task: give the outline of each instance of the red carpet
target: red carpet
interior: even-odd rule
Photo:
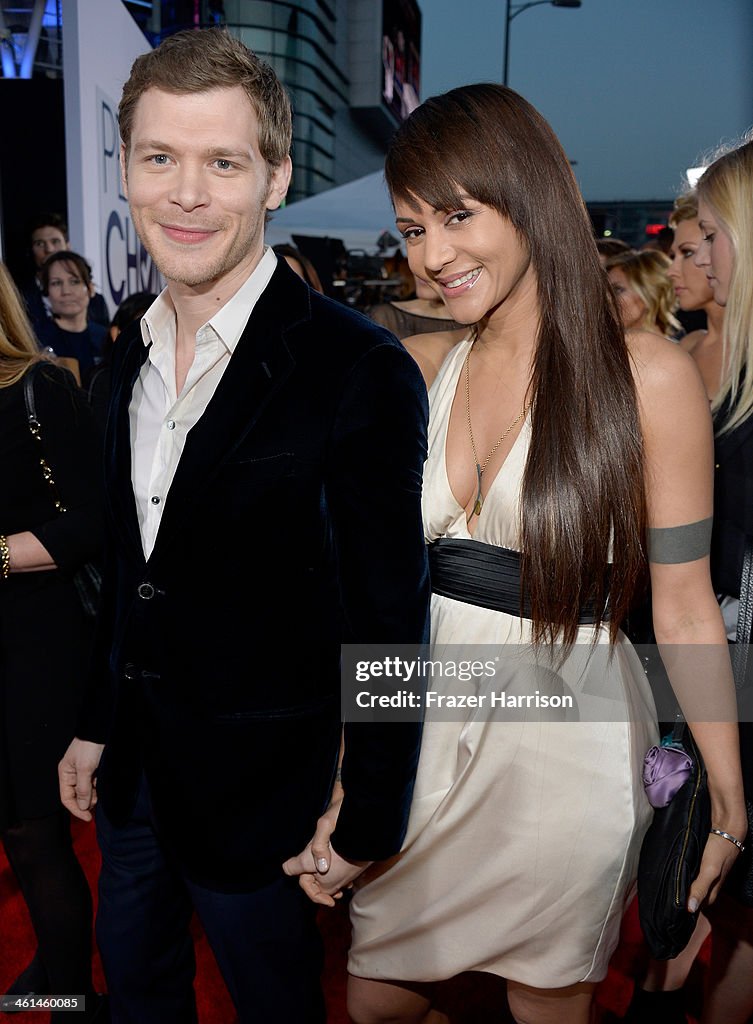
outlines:
[[[33,933],[25,907],[4,856],[0,849],[0,993],[4,992],[32,957],[35,946]],[[634,978],[641,975],[644,956],[634,903],[625,919],[622,940],[613,958],[608,977],[598,990],[597,1000],[603,1024],[610,1024],[622,1017],[630,1000]],[[345,1010],[345,963],[349,937],[346,907],[340,903],[335,910],[321,914],[320,921],[327,951],[324,981],[328,1010],[328,1024],[347,1024],[349,1019]],[[447,1008],[457,1014],[458,1024],[488,1024],[499,1019],[501,989],[497,980],[487,976],[470,974],[454,981],[446,994]],[[194,923],[198,968],[196,987],[200,1024],[234,1024],[236,1017],[200,925]],[[96,895],[95,884],[99,863],[92,827],[74,821],[75,847]],[[708,943],[689,981],[691,1008],[697,1010],[702,970],[708,958]],[[22,1024],[47,1024],[48,1013],[24,1013]],[[99,958],[95,953],[94,970],[95,987],[104,991],[105,985]]]

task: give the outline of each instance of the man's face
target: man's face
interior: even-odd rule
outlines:
[[[67,240],[59,228],[50,226],[44,226],[33,230],[31,237],[31,251],[36,267],[40,268],[48,257],[58,251],[67,250],[69,246]]]
[[[278,208],[286,193],[290,175],[290,160],[270,172],[258,149],[258,119],[243,89],[236,85],[188,94],[175,94],[152,88],[143,93],[135,109],[129,152],[121,151],[124,184],[136,231],[165,279],[193,289],[244,280],[263,254],[264,211]]]

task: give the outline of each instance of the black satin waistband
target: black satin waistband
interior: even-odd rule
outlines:
[[[520,574],[521,556],[519,552],[473,540],[442,538],[430,544],[428,550],[432,592],[462,602],[517,616],[530,617],[530,603],[526,595],[521,608],[521,595]],[[581,609],[578,622],[583,625],[591,625],[595,622],[593,605]]]

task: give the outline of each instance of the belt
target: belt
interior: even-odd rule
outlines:
[[[521,556],[519,552],[473,540],[442,538],[430,544],[428,550],[432,592],[465,603],[526,618],[531,618],[529,597],[524,593],[522,603],[520,575]],[[583,625],[593,625],[595,620],[593,603],[581,608],[578,621]]]

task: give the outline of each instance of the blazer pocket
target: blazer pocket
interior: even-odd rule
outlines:
[[[250,513],[266,500],[286,500],[298,487],[295,456],[291,453],[285,452],[269,456],[224,462],[219,468],[215,486],[209,496],[213,502],[223,501],[229,529],[237,519],[245,521]]]
[[[245,456],[241,453],[234,454],[221,464],[220,471],[232,471],[242,470],[262,476],[286,476],[295,475],[295,466],[296,458],[294,452],[283,452],[269,455],[256,457],[250,455]]]
[[[217,713],[212,717],[216,724],[241,724],[263,720],[302,719],[316,716],[334,706],[339,699],[339,695],[329,695],[296,705],[278,708],[245,709],[241,711]]]

